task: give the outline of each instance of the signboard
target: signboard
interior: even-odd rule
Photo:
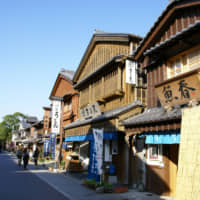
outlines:
[[[126,83],[133,84],[137,85],[137,63],[134,61],[130,60],[126,60]]]
[[[46,139],[44,142],[44,156],[48,156],[49,152],[50,141]]]
[[[54,160],[56,157],[56,134],[55,133],[51,133],[50,136],[50,141],[51,151],[52,159]]]
[[[163,106],[167,105],[171,106],[177,104],[181,105],[184,104],[185,104],[192,100],[200,100],[200,79],[199,74],[194,74],[189,76],[188,76],[175,81],[170,82],[165,84],[160,85],[156,88],[156,92]]]
[[[107,162],[111,162],[112,160],[112,156],[110,150],[110,140],[105,140],[104,153],[104,161]]]
[[[49,129],[49,117],[48,116],[44,116],[43,122],[44,124],[44,129],[47,130]]]
[[[60,133],[60,124],[61,108],[61,101],[55,100],[53,100],[52,103],[52,123],[51,132],[58,134]]]
[[[97,102],[92,104],[91,104],[81,109],[80,110],[81,118],[83,119],[87,119],[95,117],[101,115],[101,114],[98,103]]]
[[[117,155],[118,153],[118,140],[112,140],[112,155]]]
[[[93,129],[94,143],[95,154],[96,154],[97,174],[100,175],[104,172],[102,171],[103,163],[103,129]]]

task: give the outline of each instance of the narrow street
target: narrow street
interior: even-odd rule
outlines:
[[[36,200],[34,199],[41,200],[47,199],[50,200],[68,200],[68,199],[44,182],[37,177],[28,170],[23,170],[23,168],[18,166],[13,160],[12,157],[5,153],[0,153],[0,199],[5,200],[15,200],[13,199],[20,200]]]

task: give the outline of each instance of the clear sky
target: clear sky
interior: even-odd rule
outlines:
[[[106,32],[132,33],[137,35],[144,36],[166,7],[170,0],[125,0],[121,1],[113,0],[101,0],[99,1],[91,0],[2,0],[0,2],[0,100],[0,122],[3,116],[17,112],[21,112],[28,115],[36,116],[41,120],[43,113],[42,106],[49,106],[50,102],[48,98],[57,76],[61,68],[76,70],[95,29],[102,30]]]

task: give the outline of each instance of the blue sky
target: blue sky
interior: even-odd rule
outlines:
[[[0,0],[0,63],[0,121],[4,115],[16,112],[21,112],[28,115],[36,116],[41,120],[43,113],[42,106],[47,106],[51,103],[48,98],[57,76],[61,68],[76,70],[95,29],[101,30],[108,32],[132,33],[144,37],[157,18],[167,6],[170,0],[122,0],[124,1],[104,0],[99,1],[91,0],[72,0]]]

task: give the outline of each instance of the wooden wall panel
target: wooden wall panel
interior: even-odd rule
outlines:
[[[148,70],[147,77],[147,104],[148,108],[157,107],[158,105],[158,96],[156,95],[155,86],[157,84],[163,81],[164,79],[166,69],[166,65],[165,64],[161,64],[155,68]]]
[[[160,195],[169,195],[170,193],[170,185],[169,174],[169,163],[170,145],[163,145],[163,161],[165,164],[165,166],[163,168],[158,166],[153,166],[147,165],[147,190],[152,192],[152,191]]]
[[[78,81],[78,82],[93,72],[99,67],[106,63],[112,58],[117,55],[122,55],[120,54],[128,55],[129,53],[129,46],[128,44],[106,43],[108,44],[102,43],[104,44],[97,44],[84,67],[83,72],[82,72]]]
[[[155,46],[155,45],[160,43],[161,42],[165,41],[165,40],[170,38],[171,36],[175,35],[179,32],[180,32],[184,29],[188,27],[189,25],[193,24],[198,20],[200,20],[200,7],[197,6],[195,7],[184,9],[181,11],[177,11],[179,12],[175,13],[175,17],[170,23],[164,30],[160,30],[159,32],[160,36],[155,39],[151,46]],[[160,33],[163,32],[162,34]]]
[[[66,94],[71,92],[72,93],[76,92],[72,86],[72,83],[62,78],[61,78],[57,87],[55,91],[55,92],[54,96],[59,97],[61,97],[65,95]]]
[[[136,100],[140,100],[140,101],[145,103],[146,106],[146,88],[136,87],[135,85],[127,84],[124,77],[125,71],[125,64],[123,67],[119,66],[114,70],[101,77],[101,79],[96,79],[98,80],[91,83],[90,82],[90,86],[88,86],[80,92],[80,108],[82,108],[88,104],[98,102],[96,101],[101,100],[106,97],[113,93],[122,91],[121,95],[117,96],[117,95],[106,99],[102,104],[100,101],[100,110],[103,112],[123,106],[132,103]],[[89,93],[89,89],[90,87],[91,91]],[[88,94],[90,93],[91,95]]]

